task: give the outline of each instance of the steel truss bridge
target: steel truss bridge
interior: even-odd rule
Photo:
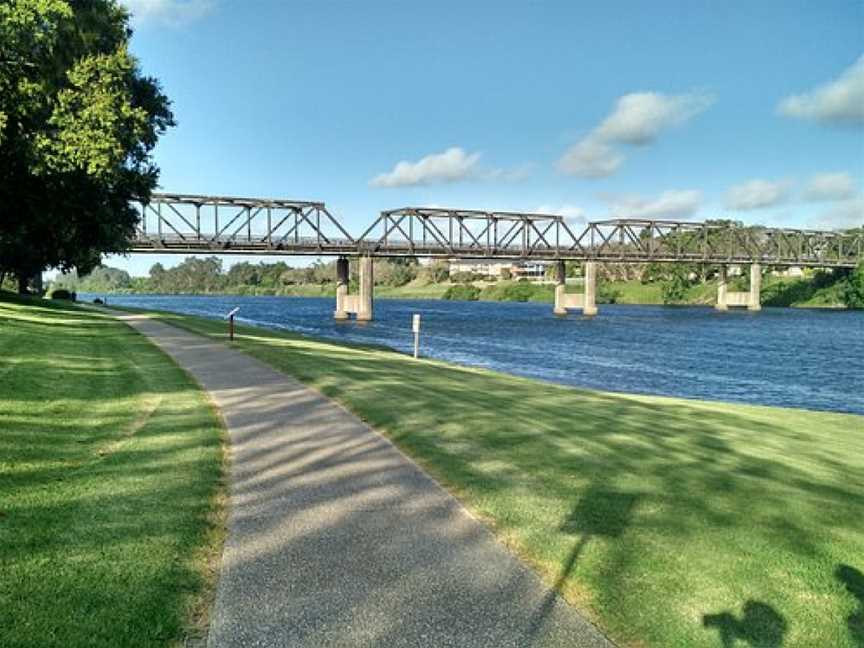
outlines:
[[[724,264],[754,263],[782,266],[853,267],[864,259],[864,228],[843,232],[735,226],[718,222],[689,222],[666,220],[621,219],[592,222],[576,228],[559,215],[415,207],[384,211],[359,237],[353,238],[321,202],[156,193],[148,203],[137,204],[141,217],[129,248],[134,252],[397,257],[429,257],[501,260],[632,262],[690,262]]]

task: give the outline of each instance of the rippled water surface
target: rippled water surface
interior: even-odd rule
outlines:
[[[421,353],[426,356],[566,384],[599,389],[860,413],[864,415],[864,312],[766,308],[757,314],[745,311],[715,312],[712,308],[611,305],[600,306],[600,316],[586,319],[576,314],[563,318],[553,316],[550,304],[440,301],[434,300],[376,300],[373,323],[335,322],[332,318],[333,298],[119,295],[108,298],[112,304],[167,310],[218,318],[235,306],[240,306],[239,321],[347,341],[383,344],[409,353],[412,349],[411,315],[422,314]]]

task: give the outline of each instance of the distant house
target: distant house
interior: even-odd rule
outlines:
[[[547,264],[535,262],[508,262],[474,261],[454,259],[450,261],[449,269],[452,276],[458,273],[469,273],[480,276],[492,278],[500,278],[508,274],[514,279],[523,279],[536,280],[545,278]]]
[[[469,273],[486,277],[492,277],[496,278],[500,277],[505,270],[511,270],[512,264],[509,262],[498,262],[455,260],[451,260],[449,266],[450,276],[459,273]]]
[[[515,279],[519,279],[523,278],[531,280],[541,279],[545,278],[547,264],[535,262],[517,262],[512,265],[511,270],[511,274]]]
[[[804,276],[804,272],[802,268],[797,266],[792,266],[782,269],[775,270],[771,273],[775,276],[790,277],[794,277],[798,278]]]

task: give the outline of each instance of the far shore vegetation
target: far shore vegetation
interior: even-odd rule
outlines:
[[[241,325],[233,346],[331,396],[394,441],[451,490],[554,587],[586,612],[621,646],[827,646],[858,648],[864,635],[860,609],[864,567],[864,416],[583,390],[435,361],[421,360],[379,348],[346,345]],[[161,312],[152,316],[226,343],[224,322]]]
[[[178,646],[205,639],[224,533],[223,425],[202,390],[175,363],[142,336],[114,318],[57,301],[15,298],[0,292],[0,528],[0,643],[4,646],[77,647]]]
[[[124,270],[101,265],[81,278],[74,272],[57,277],[49,289],[108,294],[123,293],[266,295],[289,296],[333,296],[335,292],[335,262],[315,262],[306,267],[292,267],[283,262],[238,263],[225,270],[219,257],[190,257],[168,270],[158,263],[153,265],[147,277],[132,277]],[[437,260],[424,265],[412,259],[375,259],[376,298],[409,298],[428,299],[553,302],[554,298],[553,268],[549,267],[545,276],[538,281],[516,280],[508,276],[494,278],[466,272],[450,273],[448,261]],[[598,298],[599,303],[646,304],[714,304],[717,291],[717,267],[692,264],[600,264]],[[864,308],[864,270],[863,266],[856,269],[805,269],[797,276],[784,274],[784,268],[764,268],[762,305],[843,308]],[[567,263],[568,291],[581,291],[580,263]],[[740,274],[729,276],[729,290],[749,290],[749,273],[744,265]],[[352,289],[356,290],[356,274],[352,263]]]

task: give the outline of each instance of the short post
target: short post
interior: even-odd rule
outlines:
[[[412,330],[414,334],[414,357],[416,360],[419,356],[419,345],[420,323],[421,319],[419,314],[414,314],[412,320]]]
[[[234,340],[234,318],[236,314],[240,309],[239,307],[236,307],[227,314],[227,318],[229,323],[229,340],[232,341]]]

